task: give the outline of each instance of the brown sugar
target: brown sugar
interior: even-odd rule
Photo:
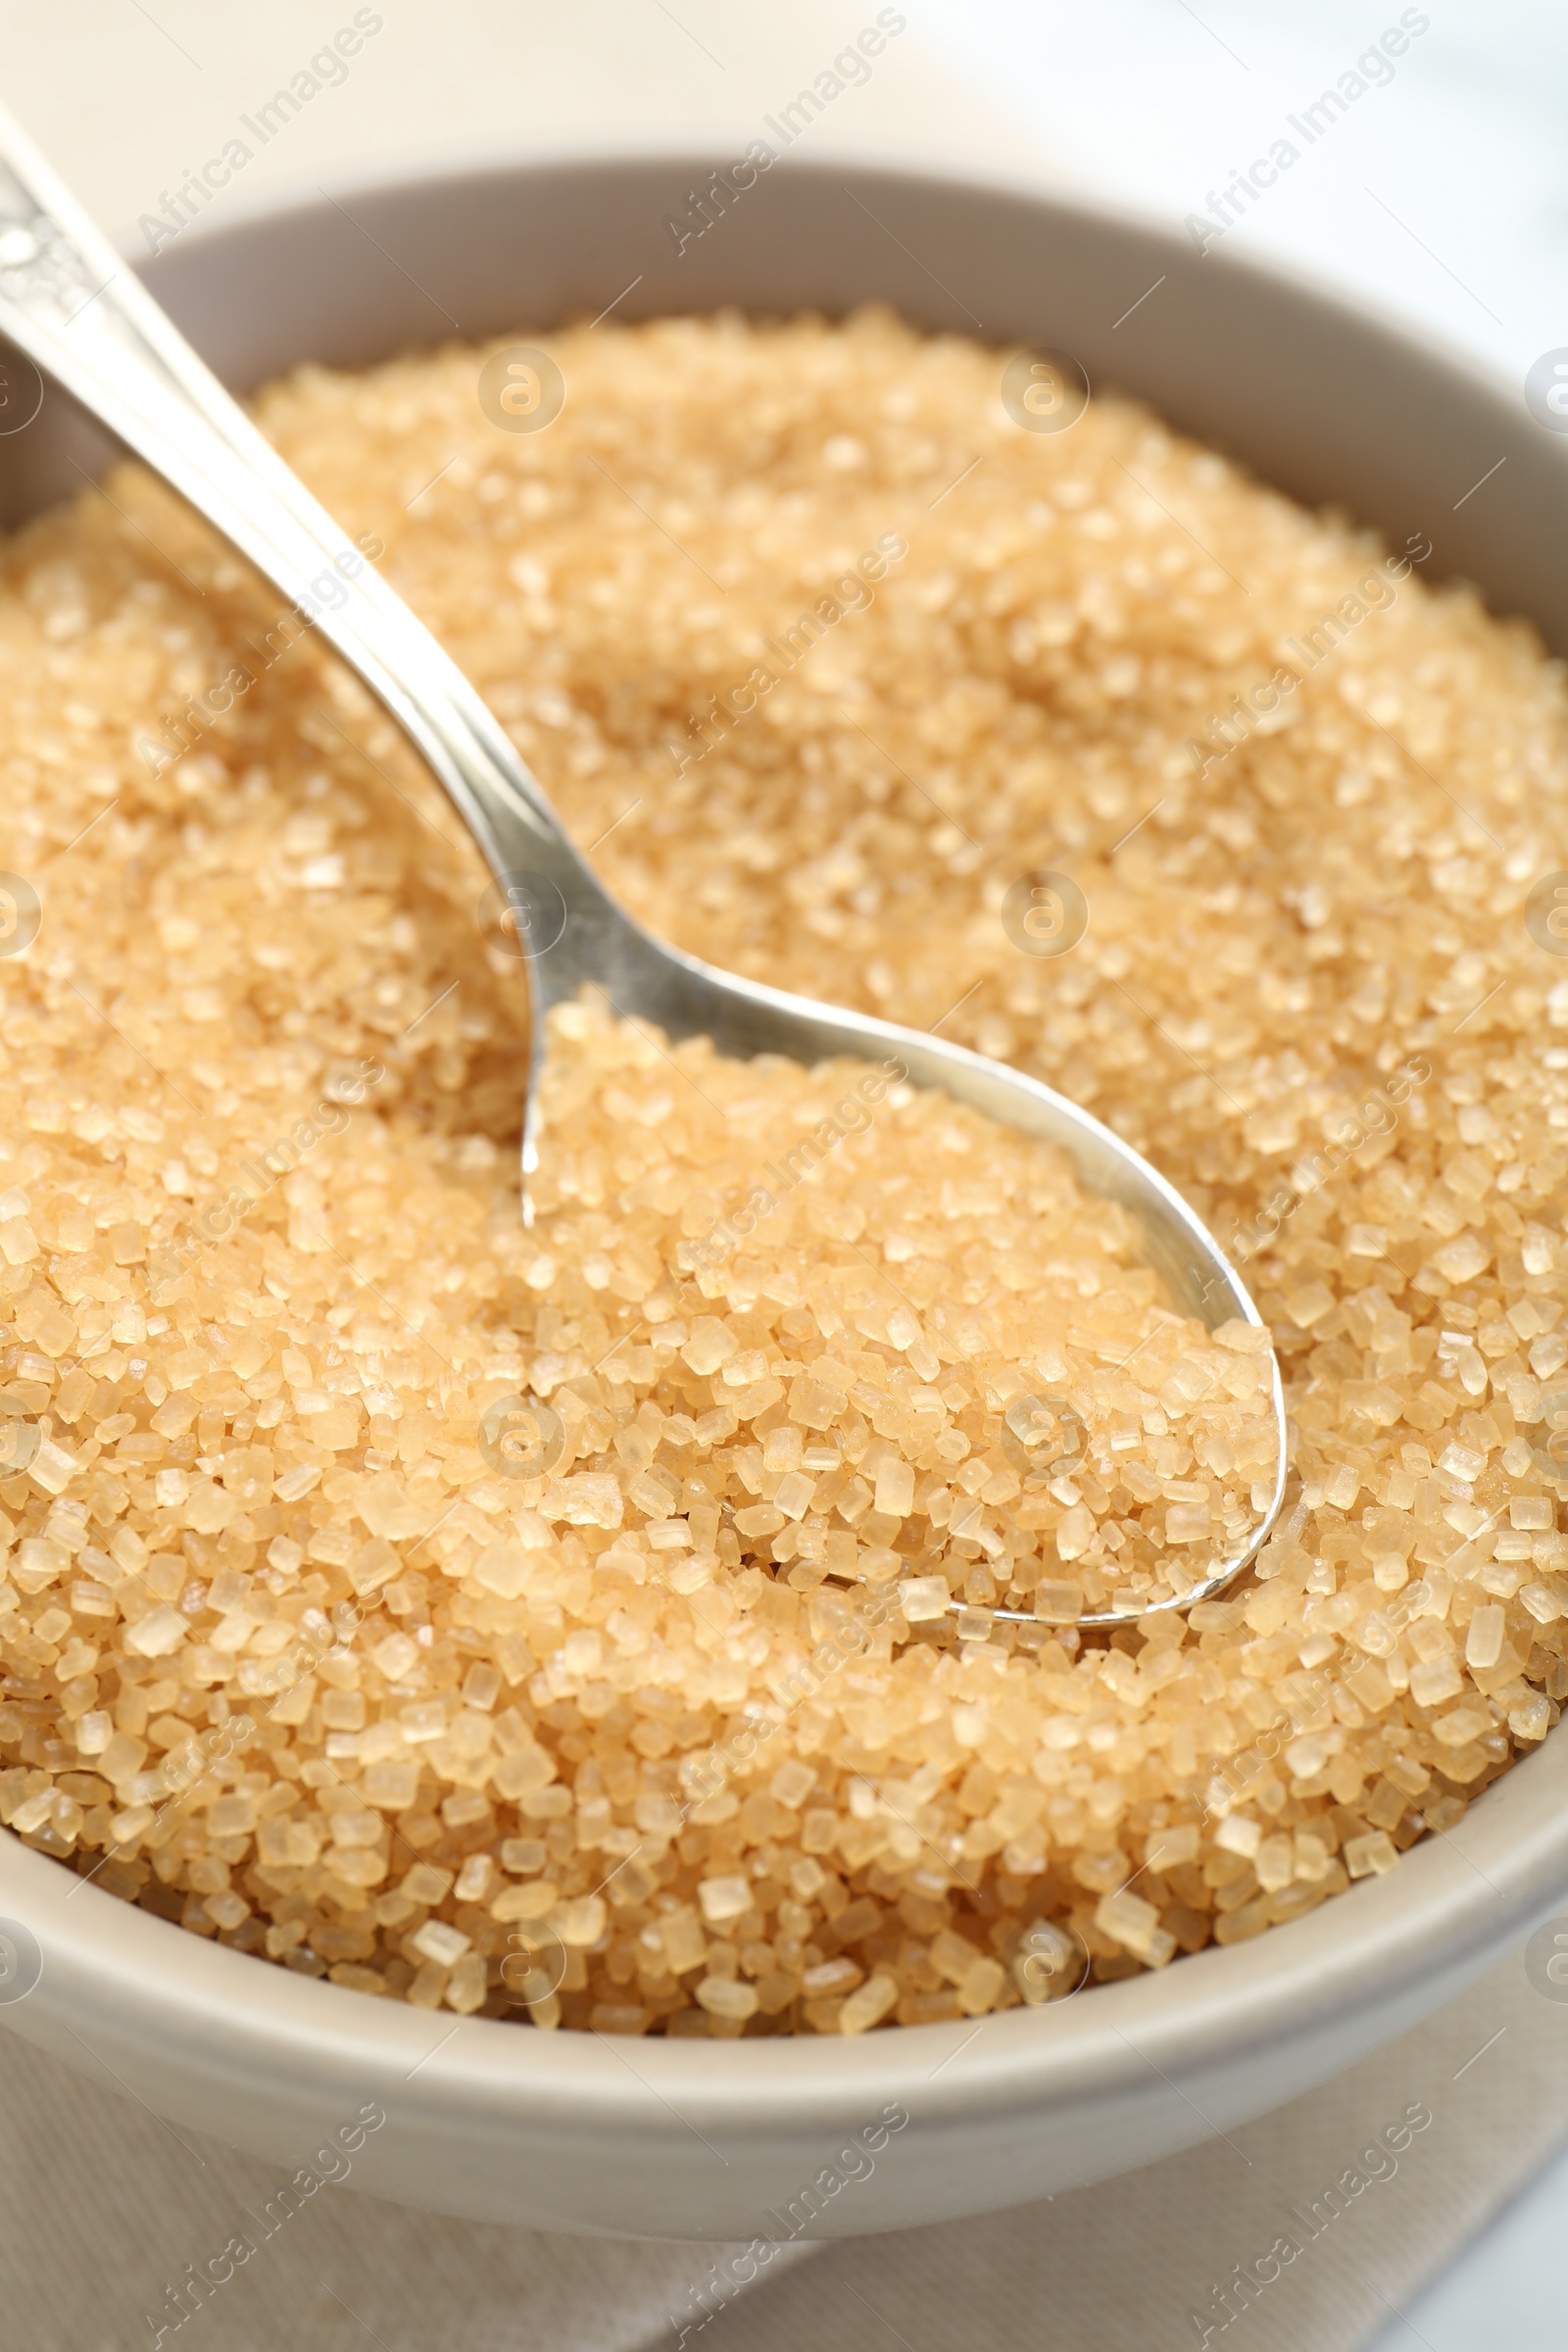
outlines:
[[[1184,1324],[1159,1295],[1123,1213],[1079,1193],[1062,1161],[886,1071],[728,1063],[584,1003],[557,1015],[535,1225],[519,1222],[515,1149],[527,1017],[523,979],[460,823],[366,696],[178,504],[133,467],[0,550],[0,744],[9,794],[3,864],[40,903],[37,937],[0,961],[9,1117],[0,1138],[0,1815],[24,1841],[200,1934],[361,1990],[610,2033],[853,2032],[1036,2001],[1293,1918],[1445,1826],[1557,1720],[1568,1622],[1554,1379],[1567,1362],[1568,984],[1524,918],[1529,885],[1552,867],[1568,772],[1563,677],[1533,637],[1335,517],[1312,517],[1114,398],[1057,436],[1021,431],[998,397],[1003,355],[867,314],[841,326],[676,320],[551,337],[568,399],[548,431],[500,432],[473,395],[483,353],[456,348],[350,377],[306,368],[262,398],[268,431],[474,677],[617,895],[651,926],[720,964],[950,1035],[1036,1071],[1147,1152],[1235,1250],[1277,1342],[1294,1422],[1286,1519],[1235,1596],[1098,1635],[1076,1620],[1116,1595],[1174,1600],[1204,1549],[1256,1512],[1273,1452],[1256,1334]],[[1030,954],[1002,917],[1007,891],[1037,870],[1070,874],[1091,917],[1070,954]]]

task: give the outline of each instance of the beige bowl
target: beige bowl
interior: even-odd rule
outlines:
[[[1141,2165],[1268,2110],[1407,2028],[1492,1965],[1568,1888],[1568,1739],[1562,1733],[1480,1798],[1458,1828],[1293,1926],[1052,2005],[956,2025],[757,2042],[624,2041],[425,2012],[305,1979],[207,1942],[109,1896],[0,1832],[2,2022],[60,2059],[121,2083],[172,2121],[294,2167],[374,2102],[387,2118],[355,2155],[356,2186],[477,2219],[586,2232],[741,2239],[790,2234],[803,2192],[851,2136],[906,2112],[865,2177],[802,2231],[826,2237],[904,2228],[1034,2198]],[[1295,279],[1194,251],[1184,239],[1087,205],[913,170],[780,164],[681,254],[662,224],[719,158],[624,153],[353,183],[338,196],[190,228],[146,273],[197,346],[240,389],[306,358],[352,367],[452,331],[478,336],[617,306],[621,318],[735,305],[770,314],[886,299],[918,324],[1057,347],[1309,504],[1332,500],[1398,541],[1419,530],[1434,540],[1433,572],[1469,576],[1498,612],[1527,612],[1559,651],[1568,643],[1568,446],[1531,420],[1520,397]],[[14,519],[79,484],[67,458],[101,466],[108,446],[51,393],[32,425],[0,439],[0,514]],[[1485,492],[1454,505],[1492,467]]]

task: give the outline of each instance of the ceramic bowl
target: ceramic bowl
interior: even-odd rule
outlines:
[[[473,2218],[583,2232],[731,2239],[882,2231],[1021,2202],[1141,2165],[1265,2112],[1398,2034],[1494,1963],[1568,1886],[1568,1734],[1559,1732],[1479,1799],[1458,1828],[1296,1924],[1034,2010],[861,2036],[723,2042],[612,2039],[422,2011],[297,1976],[203,1940],[108,1895],[0,1832],[0,1909],[18,1965],[0,1988],[0,2024],[183,2126],[292,2168],[368,2108],[385,2112],[354,2157],[354,2186]],[[163,251],[146,275],[199,349],[241,391],[305,358],[350,368],[449,337],[543,327],[614,305],[620,318],[735,305],[755,313],[838,312],[878,297],[920,325],[1058,349],[1307,504],[1333,502],[1398,542],[1422,532],[1434,543],[1427,576],[1465,574],[1498,613],[1526,612],[1558,652],[1568,646],[1568,443],[1532,420],[1521,394],[1308,284],[1085,202],[926,170],[782,160],[701,236],[678,237],[690,191],[727,157],[619,150],[339,183],[332,197],[207,217]],[[101,466],[109,446],[51,393],[32,424],[0,438],[0,514],[12,520],[80,485],[69,460]],[[872,2170],[814,2211],[805,2192],[849,2139],[879,2143]]]

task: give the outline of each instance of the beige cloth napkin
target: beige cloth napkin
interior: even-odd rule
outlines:
[[[976,2343],[991,2352],[1149,2352],[1207,2342],[1248,2352],[1352,2352],[1380,2328],[1568,2134],[1568,2005],[1541,1997],[1516,1956],[1418,2030],[1272,2116],[1120,2180],[983,2219],[858,2241],[790,2247],[685,2345],[730,2352],[943,2352]],[[579,2238],[461,2222],[366,2197],[348,2185],[322,2187],[176,2332],[164,2298],[188,2264],[202,2265],[274,2196],[288,2171],[166,2126],[104,2074],[81,2077],[0,2032],[0,2343],[13,2352],[122,2352],[156,2343],[205,2352],[642,2352],[678,2344],[674,2325],[724,2247]],[[1238,2264],[1270,2278],[1227,2326],[1214,2295]],[[1412,2109],[1431,2116],[1395,2157],[1385,2135]]]

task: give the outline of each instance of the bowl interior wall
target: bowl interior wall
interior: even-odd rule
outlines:
[[[915,324],[1011,347],[1027,341],[1072,353],[1097,388],[1121,387],[1310,507],[1332,502],[1380,529],[1395,547],[1421,533],[1433,542],[1432,575],[1472,579],[1495,612],[1529,614],[1554,651],[1568,650],[1568,571],[1557,552],[1568,512],[1568,441],[1543,431],[1513,396],[1315,289],[1213,252],[1200,256],[1186,236],[1069,202],[879,167],[776,165],[680,251],[670,227],[712,163],[689,156],[504,167],[341,191],[341,199],[200,223],[142,267],[147,281],[227,384],[243,392],[303,359],[359,368],[411,348],[555,326],[613,305],[617,319],[734,307],[754,315],[843,314],[867,301],[885,301]],[[80,486],[75,465],[99,471],[109,445],[53,392],[34,425],[0,439],[0,523],[14,521]]]

